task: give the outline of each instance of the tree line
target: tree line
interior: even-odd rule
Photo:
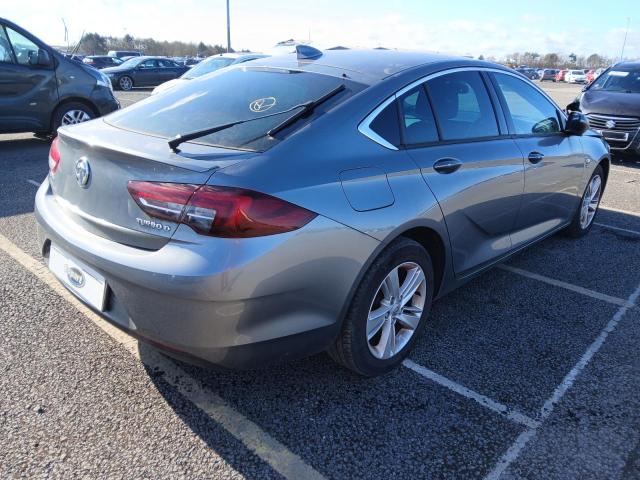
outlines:
[[[221,45],[212,45],[201,42],[197,43],[177,41],[159,41],[152,38],[136,38],[131,35],[127,34],[121,37],[105,36],[95,33],[87,33],[83,35],[78,47],[77,53],[87,55],[104,55],[110,50],[130,50],[139,51],[147,55],[167,56],[172,57],[197,56],[207,56],[227,52],[226,48]]]
[[[497,60],[495,57],[487,57],[486,60],[502,63],[513,66],[526,65],[533,68],[579,68],[579,67],[596,69],[606,67],[613,64],[618,60],[612,58],[600,55],[596,53],[587,56],[577,55],[573,53],[566,55],[555,53],[540,54],[536,52],[515,52]],[[480,59],[486,59],[481,54]]]

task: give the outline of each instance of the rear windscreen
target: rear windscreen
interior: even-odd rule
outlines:
[[[297,109],[279,115],[277,113],[306,102],[318,99],[342,84],[347,88],[319,106],[311,118],[342,101],[365,86],[341,78],[313,73],[288,70],[251,67],[241,67],[221,70],[186,82],[161,94],[150,97],[108,117],[105,121],[116,127],[162,137],[169,138],[227,123],[254,118],[273,113],[277,115],[239,125],[193,140],[193,142],[216,146],[257,151],[264,151],[278,141],[265,134],[295,113]],[[301,119],[300,123],[310,120]]]

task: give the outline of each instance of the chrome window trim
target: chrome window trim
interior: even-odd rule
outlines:
[[[531,87],[543,95],[556,109],[566,123],[567,117],[565,113],[549,95],[537,86],[519,74],[497,68],[485,67],[456,67],[429,74],[416,80],[402,88],[385,100],[360,122],[358,126],[358,131],[371,140],[388,149],[396,151],[399,149],[372,130],[370,125],[381,112],[386,107],[405,93],[418,86],[432,79],[452,73],[465,72],[469,71],[499,73],[514,77]]]
[[[373,141],[386,148],[395,151],[400,150],[396,146],[392,144],[371,129],[370,125],[381,112],[388,106],[396,100],[396,96],[395,94],[385,100],[364,119],[358,126],[359,132]]]

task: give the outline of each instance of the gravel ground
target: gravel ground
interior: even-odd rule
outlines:
[[[636,307],[620,314],[620,305],[502,269],[493,269],[435,304],[429,325],[409,359],[446,379],[435,381],[405,367],[373,381],[361,379],[340,368],[322,355],[261,371],[237,372],[210,370],[174,363],[184,370],[184,379],[167,377],[151,348],[141,345],[137,357],[98,328],[66,300],[0,249],[0,454],[0,478],[280,478],[270,455],[286,450],[325,478],[480,478],[488,474],[527,431],[534,432],[501,478],[567,479],[640,478],[640,355],[640,310]],[[576,241],[555,235],[510,260],[507,265],[624,300],[640,285],[640,163],[615,162],[597,224],[588,236]],[[29,135],[0,135],[0,233],[32,258],[39,258],[32,204],[36,186],[46,175],[48,144]],[[233,412],[252,422],[277,443],[248,448],[250,429],[231,434],[228,425],[195,406],[193,395],[175,387],[187,379],[220,396]],[[619,324],[575,378],[575,383],[550,410],[542,408],[609,323],[618,316]],[[542,85],[562,106],[573,99],[579,87],[546,83]],[[117,93],[124,106],[147,96],[148,91]],[[532,424],[513,419],[516,413]]]

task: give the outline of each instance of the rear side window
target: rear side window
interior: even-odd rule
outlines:
[[[404,143],[409,146],[434,142],[438,141],[438,132],[436,124],[426,91],[422,85],[411,90],[402,96],[399,101],[404,138]]]
[[[521,80],[509,75],[495,73],[494,77],[498,85],[499,92],[503,97],[513,122],[516,134],[525,135],[536,135],[556,133],[561,131],[556,107],[533,87]]]
[[[396,102],[393,102],[383,109],[371,123],[369,127],[378,135],[394,146],[399,146],[401,142],[400,135],[400,128],[398,118],[397,106]]]
[[[437,77],[427,82],[433,105],[443,140],[458,140],[497,136],[499,132],[494,110],[488,93],[479,72],[456,72]]]

